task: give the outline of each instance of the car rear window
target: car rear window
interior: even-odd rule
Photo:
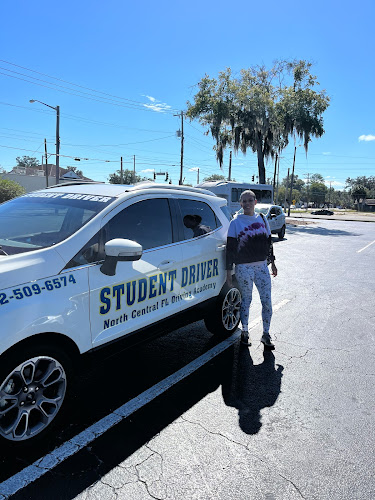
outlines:
[[[8,255],[25,252],[52,246],[69,237],[107,206],[115,198],[72,193],[38,192],[28,194],[0,205],[0,245],[2,252]]]

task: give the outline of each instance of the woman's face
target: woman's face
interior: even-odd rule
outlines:
[[[254,215],[254,208],[256,204],[256,200],[255,197],[249,194],[245,194],[241,200],[240,204],[243,209],[245,215]]]

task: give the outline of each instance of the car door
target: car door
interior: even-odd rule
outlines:
[[[183,264],[181,282],[181,306],[183,310],[218,295],[225,281],[226,274],[225,267],[225,257],[226,235],[221,223],[208,203],[194,199],[181,197],[176,200],[178,208],[176,212],[179,220],[180,234]]]
[[[167,197],[155,197],[145,200],[139,197],[112,217],[109,221],[105,221],[102,231],[104,240],[109,241],[115,238],[123,238],[135,241],[143,246],[143,256],[137,261],[118,261],[114,277],[101,273],[101,265],[92,266],[89,270],[90,296],[90,315],[93,347],[100,345],[150,325],[180,310],[180,303],[172,298],[180,291],[178,280],[181,275],[181,250],[179,245],[174,242],[170,205]]]
[[[276,210],[274,206],[272,206],[269,211],[267,217],[267,218],[271,231],[275,231],[278,229],[277,225],[277,221]]]
[[[275,222],[275,229],[279,231],[280,230],[281,230],[285,223],[285,215],[281,208],[277,206],[273,208],[275,208],[275,215],[276,213]]]

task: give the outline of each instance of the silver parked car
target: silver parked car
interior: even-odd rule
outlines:
[[[279,239],[283,239],[285,235],[286,226],[285,219],[285,215],[281,206],[276,205],[264,204],[259,203],[255,205],[255,213],[262,213],[267,219],[272,233],[277,234]],[[242,208],[236,213],[242,214],[243,210]]]

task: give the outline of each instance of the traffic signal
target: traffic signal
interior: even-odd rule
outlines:
[[[167,171],[165,181],[167,181],[169,177],[169,175]]]
[[[252,177],[252,182],[254,182],[254,174]]]
[[[156,179],[156,173],[154,171],[153,177],[155,181]]]

